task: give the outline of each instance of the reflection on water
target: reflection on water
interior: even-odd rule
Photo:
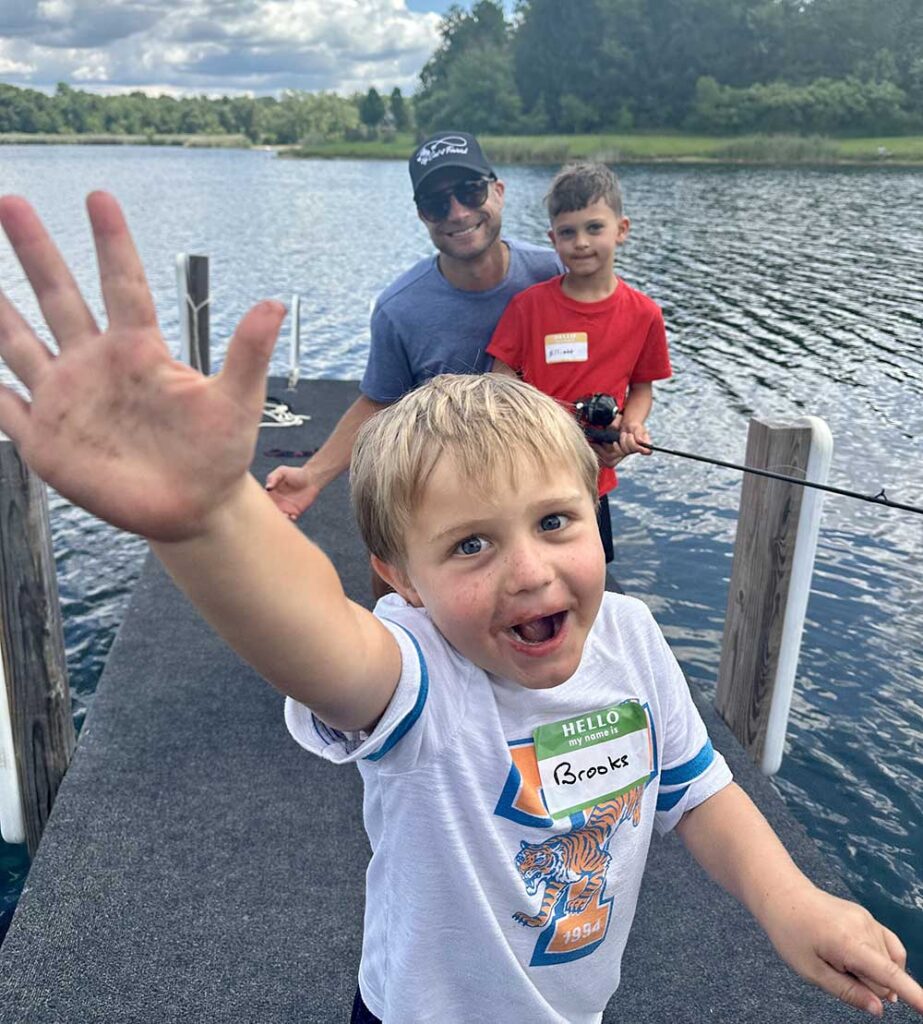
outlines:
[[[916,171],[629,167],[621,172],[633,231],[619,261],[623,277],[661,302],[667,322],[676,377],[658,387],[651,433],[666,446],[743,462],[748,417],[817,414],[829,422],[836,444],[830,482],[873,495],[884,485],[891,499],[923,505],[923,280],[923,175]],[[357,377],[366,359],[368,302],[401,270],[430,250],[426,233],[414,217],[404,165],[390,162],[288,162],[263,153],[106,148],[4,147],[0,152],[0,188],[32,196],[96,302],[93,252],[80,209],[84,193],[104,186],[123,198],[169,335],[177,338],[173,258],[179,250],[211,255],[213,364],[241,313],[260,297],[302,294],[303,376]],[[923,584],[919,574],[923,517],[827,496],[786,753],[777,784],[794,813],[841,866],[856,894],[904,938],[919,972],[923,956],[923,789],[919,783],[923,735]],[[740,487],[737,473],[656,454],[625,469],[614,516],[619,579],[653,608],[686,670],[710,690],[717,670]],[[143,547],[55,499],[52,514],[77,720],[92,693],[140,563]],[[551,169],[506,167],[508,231],[541,242],[547,229],[540,207]],[[0,845],[0,907],[10,905],[24,869],[20,852]],[[0,249],[0,283],[31,314],[36,309],[5,244]],[[273,370],[284,373],[287,357],[280,351]]]

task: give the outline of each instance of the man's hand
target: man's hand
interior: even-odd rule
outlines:
[[[161,335],[144,272],[120,208],[112,196],[96,192],[87,198],[109,326],[104,331],[97,325],[63,259],[32,208],[23,199],[10,196],[0,199],[0,221],[35,293],[48,326],[60,349],[57,356],[43,344],[5,297],[0,293],[0,357],[31,393],[29,401],[0,385],[0,428],[11,437],[32,469],[65,497],[115,525],[155,540],[173,541],[193,537],[205,530],[208,519],[242,487],[252,458],[264,396],[267,365],[285,310],[279,303],[259,303],[241,321],[231,341],[222,372],[211,379],[172,359]]]
[[[882,1016],[882,1001],[891,1002],[901,999],[923,1015],[923,989],[905,973],[906,952],[898,937],[857,904],[838,898],[817,888],[805,879],[803,883],[775,895],[762,918],[763,925],[781,957],[801,975],[847,1004],[876,1016]]]
[[[322,489],[314,480],[308,463],[300,467],[288,466],[280,466],[274,469],[268,474],[265,487],[270,497],[279,509],[292,520],[296,519],[313,504]]]
[[[361,394],[341,417],[333,431],[317,452],[301,467],[278,467],[269,474],[265,485],[270,497],[283,514],[293,521],[310,506],[326,486],[348,469],[357,435],[364,423],[388,406]]]

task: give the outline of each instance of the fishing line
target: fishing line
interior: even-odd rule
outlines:
[[[923,514],[923,507],[896,502],[888,498],[883,487],[874,497],[859,492],[819,483],[742,464],[737,464],[691,453],[648,444],[643,445],[654,452],[672,455],[739,471],[829,492],[839,495],[918,514]]]

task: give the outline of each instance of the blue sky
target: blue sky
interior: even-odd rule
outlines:
[[[414,89],[418,72],[438,44],[439,20],[451,0],[0,0],[0,82],[51,91],[59,80],[81,89],[108,93],[140,89],[149,93],[272,94],[284,89],[329,90],[345,93],[375,87],[389,91],[396,85],[409,94]]]

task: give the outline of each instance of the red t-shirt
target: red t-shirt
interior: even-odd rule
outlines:
[[[672,375],[662,311],[654,301],[620,279],[613,294],[600,302],[586,303],[569,298],[563,291],[561,275],[531,287],[513,297],[498,324],[486,351],[522,374],[523,379],[554,398],[571,403],[594,393],[611,394],[622,409],[630,385],[668,378]],[[617,485],[615,471],[602,467],[599,476],[599,495],[606,494]]]

